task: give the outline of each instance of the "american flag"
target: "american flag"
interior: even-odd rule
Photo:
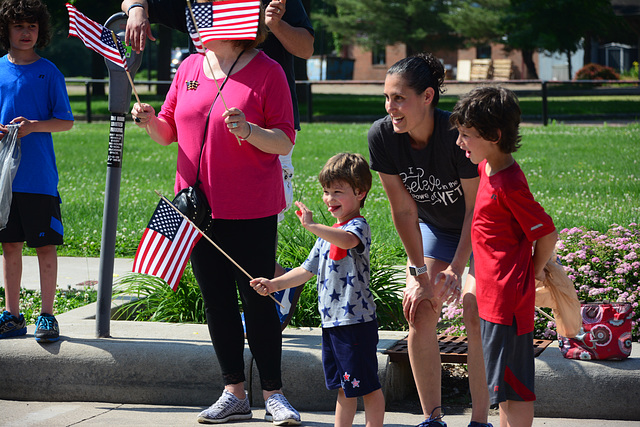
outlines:
[[[166,281],[172,289],[176,292],[185,267],[193,248],[201,236],[196,227],[180,214],[165,200],[161,199],[144,232],[134,260],[133,272],[153,275]]]
[[[256,38],[261,4],[259,0],[227,0],[223,1],[193,4],[192,9],[201,38],[201,40],[195,27],[188,6],[186,10],[186,18],[188,31],[198,52],[204,53],[204,44],[212,40],[239,40],[243,39],[252,40]]]
[[[66,5],[69,15],[69,35],[77,37],[82,40],[86,46],[128,71],[129,70],[125,59],[125,50],[120,40],[116,36],[114,42],[114,33],[110,30],[90,19],[80,12],[72,5],[68,3]]]

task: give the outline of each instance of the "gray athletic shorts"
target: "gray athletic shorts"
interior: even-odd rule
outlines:
[[[515,317],[512,325],[503,325],[494,323],[481,319],[481,327],[482,343],[486,374],[491,404],[496,405],[507,400],[520,401],[535,401],[534,385],[535,375],[533,348],[533,332],[517,336],[517,327]]]

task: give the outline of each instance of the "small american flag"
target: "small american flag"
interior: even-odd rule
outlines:
[[[186,10],[187,28],[198,53],[204,53],[204,44],[212,40],[251,40],[256,39],[261,5],[259,0],[227,0],[211,3],[197,3],[191,6],[201,38],[197,34],[188,6]]]
[[[114,41],[113,32],[103,26],[88,18],[77,10],[73,5],[66,3],[69,15],[69,35],[81,39],[86,46],[128,71],[129,70],[125,58],[125,50],[120,40],[116,36]]]
[[[201,236],[197,228],[181,215],[165,200],[161,199],[144,232],[135,257],[133,268],[133,272],[152,275],[164,279],[175,292],[177,289],[185,267],[193,248]]]

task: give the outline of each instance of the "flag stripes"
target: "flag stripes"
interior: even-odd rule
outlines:
[[[128,67],[125,58],[125,50],[120,40],[114,36],[112,31],[86,17],[85,15],[81,13],[72,5],[68,3],[66,5],[69,15],[69,35],[79,38],[88,47],[128,71]]]
[[[152,275],[164,279],[175,292],[191,252],[201,235],[195,226],[189,222],[177,212],[164,199],[160,201],[141,239],[134,261],[133,272]]]
[[[256,38],[260,14],[261,1],[249,0],[229,0],[210,3],[197,3],[193,5],[192,9],[200,35],[198,35],[188,8],[186,10],[187,23],[188,31],[198,52],[204,53],[204,44],[214,40],[252,40]]]

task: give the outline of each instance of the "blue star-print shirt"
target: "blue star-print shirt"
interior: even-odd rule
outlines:
[[[371,241],[371,230],[364,217],[358,216],[345,223],[336,224],[333,226],[350,232],[360,239],[361,244],[349,250],[341,249],[322,239],[318,238],[308,257],[302,265],[304,269],[318,276],[318,308],[321,315],[322,327],[327,328],[367,322],[374,320],[376,307],[369,287],[370,269],[369,257]]]

